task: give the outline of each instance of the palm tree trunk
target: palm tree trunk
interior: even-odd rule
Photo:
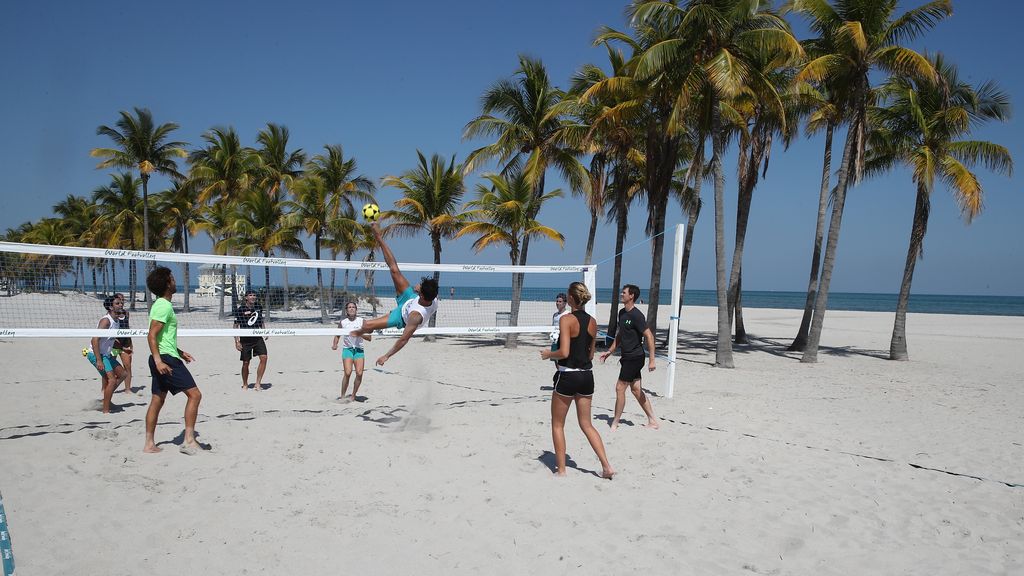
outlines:
[[[746,162],[746,168],[741,171],[743,175],[739,184],[735,241],[727,299],[729,308],[731,326],[735,307],[739,299],[740,280],[745,239],[748,224],[753,192],[756,186],[758,170],[763,155],[764,145],[762,138],[756,136],[749,146],[749,156],[745,158],[741,155],[740,162]],[[746,343],[745,335],[741,336],[738,329],[735,339],[735,343]]]
[[[719,104],[717,99],[711,102],[712,118],[712,170],[714,178],[716,281],[718,309],[718,329],[715,367],[734,368],[727,294],[727,284],[725,259],[724,222],[724,176],[722,166],[722,156],[725,145],[725,136],[720,117]]]
[[[657,327],[658,311],[660,300],[660,284],[664,253],[664,234],[668,195],[666,190],[665,194],[659,198],[658,204],[654,209],[653,243],[652,248],[652,263],[648,301],[647,320],[648,327],[653,334],[657,335]]]
[[[129,285],[130,311],[136,311],[136,297],[137,275],[137,264],[136,260],[128,260],[127,264],[129,275]],[[136,248],[134,244],[134,235],[129,244],[130,248],[133,252]]]
[[[597,209],[592,207],[591,210],[591,220],[584,262],[587,265],[591,264],[593,252],[594,248],[599,217]]]
[[[742,307],[742,272],[737,281],[737,293],[734,306],[735,338],[735,343],[741,343],[746,344],[748,341],[743,320]]]
[[[190,279],[190,270],[188,262],[185,262],[183,267],[184,271],[183,275],[185,288],[184,293],[184,307],[183,311],[186,313],[190,312],[190,294],[191,290]],[[184,253],[188,254],[188,232],[185,228],[182,235]]]
[[[681,318],[685,293],[685,287],[695,227],[702,209],[702,205],[700,196],[704,177],[704,150],[705,140],[701,138],[694,157],[687,175],[686,184],[693,180],[694,202],[689,211],[681,265],[679,310],[677,315]]]
[[[222,263],[221,272],[221,290],[219,298],[219,318],[224,319],[225,317],[226,278],[227,278],[227,265]]]
[[[346,269],[344,273],[344,283],[343,290],[347,297],[349,291],[350,277],[350,270]],[[354,251],[348,250],[345,254],[347,261],[351,261],[351,259]]]
[[[430,233],[434,257],[434,264],[440,265],[442,249],[440,233],[435,232]],[[432,328],[436,326],[437,313],[431,316],[428,326]],[[437,282],[440,288],[440,271],[435,271],[433,275],[434,282]],[[424,341],[431,342],[436,341],[436,336],[431,334],[424,337]]]
[[[268,321],[271,308],[270,270],[269,266],[265,266],[264,274],[265,283],[264,322]],[[265,253],[266,257],[270,256]]]
[[[330,275],[330,291],[329,312],[333,313],[335,309],[335,296],[336,274],[336,269],[332,267]],[[332,248],[331,251],[331,260],[335,261],[337,257],[338,251]]]
[[[652,238],[652,263],[647,314],[647,323],[653,335],[657,333],[658,310],[660,302],[660,285],[663,262],[665,221],[670,188],[678,159],[679,138],[674,136],[668,137],[662,136],[667,132],[662,128],[649,131],[648,142],[648,149],[656,148],[657,152],[654,158],[648,157],[646,183],[650,200],[647,232]]]
[[[679,315],[681,319],[683,302],[685,295],[685,287],[695,227],[701,210],[699,204],[695,209],[690,212],[688,216],[687,229],[685,233],[684,246],[681,267]]]
[[[523,237],[521,252],[519,253],[518,264],[521,265],[525,265],[527,261],[528,250],[530,241],[530,236]],[[542,197],[544,193],[545,179],[544,175],[541,175],[536,189],[533,196],[537,199]],[[529,218],[530,220],[535,219],[540,208],[539,201],[535,207],[530,210]]]
[[[591,192],[587,203],[590,211],[591,221],[585,255],[584,264],[591,265],[599,217],[603,211],[603,200],[608,176],[607,163],[607,156],[603,153],[593,155],[591,163]],[[595,179],[593,176],[596,171],[598,175]]]
[[[328,320],[322,276],[322,268],[317,267],[317,280],[322,324],[327,324]],[[315,236],[315,257],[319,262],[321,254],[321,236],[318,232]]]
[[[807,342],[801,362],[806,363],[816,363],[820,338],[827,306],[829,287],[836,256],[842,218],[854,155],[854,148],[859,146],[860,132],[864,128],[865,116],[863,108],[856,111],[849,128],[845,144],[834,198],[820,280]]]
[[[143,187],[143,248],[147,253],[150,249],[149,203],[148,200],[148,182],[150,178],[150,174],[139,171]],[[148,309],[149,299],[149,290],[144,290],[144,299]],[[133,284],[131,310],[135,311],[134,282]],[[147,275],[150,268],[149,260],[146,260],[146,264]]]
[[[110,292],[117,292],[116,273],[116,266],[119,260],[113,259],[110,260],[111,276],[111,288]]]
[[[830,188],[832,147],[833,134],[835,126],[831,122],[826,126],[825,145],[821,185],[819,193],[819,201],[809,280],[805,306],[798,333],[788,349],[790,351],[804,351],[813,313],[813,308],[816,297],[816,290],[821,259],[821,247],[824,234],[825,218]]]
[[[920,256],[930,214],[930,194],[923,184],[919,183],[917,189],[917,195],[911,235],[908,250],[904,273],[898,298],[893,332],[890,347],[890,360],[909,360],[906,338],[906,318],[913,276],[917,260]]]
[[[628,212],[629,204],[626,196],[627,190],[616,190],[616,239],[613,272],[613,281],[610,305],[610,315],[607,327],[607,335],[613,339],[617,331],[617,317],[619,301],[619,296],[621,289],[621,279],[624,241],[628,230]],[[620,163],[615,167],[618,172],[616,176],[617,186],[624,186],[624,169],[619,169]]]
[[[232,312],[238,309],[237,278],[237,265],[232,264],[231,269],[231,308]]]
[[[509,326],[517,326],[523,280],[524,274],[515,272],[512,276],[512,298],[510,312]],[[517,348],[517,340],[518,334],[509,332],[506,336],[505,348],[513,349]],[[516,263],[517,259],[516,248],[514,245],[511,252],[511,261]]]
[[[377,310],[379,301],[376,297],[374,287],[374,270],[367,270],[364,275],[365,281],[365,287],[372,309],[372,315],[377,317]],[[375,262],[375,252],[372,248],[368,254],[366,260],[368,262]]]
[[[284,295],[284,311],[290,311],[290,301],[289,288],[287,268],[282,268],[283,277]]]

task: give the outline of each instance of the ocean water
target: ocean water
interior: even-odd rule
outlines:
[[[915,313],[1015,316],[1024,316],[1024,297],[1007,296],[910,294],[909,311]],[[896,312],[897,294],[832,292],[829,296],[828,310]],[[807,293],[778,291],[743,291],[742,303],[745,308],[803,309]],[[455,286],[455,299],[511,300],[511,286],[462,286]],[[527,286],[522,290],[522,299],[528,301],[552,301],[564,288]],[[684,305],[703,306],[717,306],[716,293],[712,290],[687,290],[684,296]],[[390,283],[376,286],[374,292],[380,299],[393,297],[392,289]],[[611,300],[612,290],[600,288],[597,295],[598,301],[607,303]],[[665,305],[670,301],[671,291],[663,288],[660,292],[660,302]],[[441,298],[450,297],[450,286],[442,286],[440,293]],[[649,291],[641,288],[641,300],[648,301]],[[352,286],[353,292],[366,292],[361,286]],[[127,286],[120,286],[119,291],[127,292]]]

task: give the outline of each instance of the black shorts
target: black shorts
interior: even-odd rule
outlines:
[[[646,358],[642,356],[634,358],[620,358],[620,372],[618,378],[619,381],[630,383],[640,380],[643,369],[646,362]]]
[[[244,338],[240,339],[242,350],[241,349],[240,360],[243,362],[247,362],[254,356],[263,356],[268,354],[264,338],[258,337],[250,341]]]
[[[592,396],[594,392],[594,380],[592,371],[588,370],[582,370],[580,371],[557,371],[554,377],[554,390],[558,395],[571,397],[577,395],[584,396]]]
[[[169,392],[174,395],[197,386],[184,361],[168,354],[161,354],[162,361],[172,369],[171,374],[163,375],[157,371],[153,357],[149,356],[149,363],[152,379],[152,394],[158,394]]]

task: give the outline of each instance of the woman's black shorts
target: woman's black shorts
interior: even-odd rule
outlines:
[[[583,370],[579,371],[562,371],[556,372],[554,379],[554,390],[557,394],[570,397],[578,395],[585,396],[592,396],[594,392],[594,380],[592,371],[588,370]]]

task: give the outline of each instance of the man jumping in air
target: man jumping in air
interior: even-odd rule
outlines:
[[[412,287],[399,268],[392,252],[383,239],[378,222],[374,222],[370,226],[387,264],[395,287],[397,307],[387,315],[365,321],[360,329],[350,332],[351,336],[360,337],[375,330],[392,327],[404,329],[403,333],[388,352],[376,360],[376,365],[381,366],[405,346],[419,327],[427,324],[437,309],[438,282],[432,278],[423,277],[419,285]]]

